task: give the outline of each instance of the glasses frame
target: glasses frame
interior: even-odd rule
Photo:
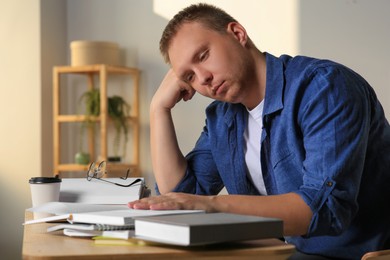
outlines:
[[[86,177],[87,181],[91,181],[93,179],[99,180],[104,182],[113,184],[122,187],[130,187],[142,181],[141,177],[134,180],[134,181],[128,184],[122,184],[115,182],[109,181],[105,179],[101,178],[108,172],[105,169],[106,165],[106,161],[102,161],[102,163],[101,161],[96,169],[95,166],[95,162],[92,162],[89,167],[88,172],[87,170]],[[120,179],[124,180],[128,179],[130,173],[130,169],[127,169],[126,175],[124,177],[120,177]],[[101,172],[101,167],[102,169],[104,165],[104,172]]]

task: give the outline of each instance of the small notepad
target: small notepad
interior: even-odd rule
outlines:
[[[53,232],[66,229],[78,230],[87,231],[106,231],[125,230],[130,230],[134,229],[134,225],[133,224],[129,225],[117,225],[97,224],[59,224],[57,225],[51,226],[47,228],[47,232]]]

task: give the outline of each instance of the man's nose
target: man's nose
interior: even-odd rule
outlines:
[[[198,78],[201,85],[210,85],[211,82],[213,78],[212,73],[209,72],[205,70],[199,69],[198,72]]]

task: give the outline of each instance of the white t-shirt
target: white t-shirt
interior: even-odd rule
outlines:
[[[251,110],[248,110],[249,114],[248,119],[248,126],[245,131],[244,135],[246,143],[245,152],[245,160],[249,174],[249,176],[255,186],[262,195],[267,195],[262,173],[260,153],[261,147],[261,137],[263,124],[262,123],[262,118],[264,103],[264,99],[258,106]]]

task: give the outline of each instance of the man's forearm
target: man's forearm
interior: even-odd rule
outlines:
[[[284,222],[284,235],[303,235],[307,232],[312,217],[312,213],[309,207],[298,194],[292,193],[287,194],[268,196],[224,195],[214,196],[210,197],[213,210],[217,212],[228,212],[249,215],[255,215],[267,217],[276,217],[282,219]]]
[[[276,195],[263,196],[249,195],[222,195],[208,196],[171,192],[161,196],[150,197],[130,202],[128,207],[139,209],[165,210],[180,209],[192,210],[193,209],[204,210],[207,212],[226,212],[247,215],[251,215],[267,217],[274,217],[282,219],[284,223],[284,235],[305,235],[308,231],[312,216],[312,212],[310,208],[297,193],[291,193]]]
[[[150,114],[150,124],[151,132],[150,136],[151,140],[151,152],[153,169],[160,193],[163,194],[174,189],[179,182],[184,176],[187,165],[187,163],[179,148],[170,109],[155,108],[151,105]]]

